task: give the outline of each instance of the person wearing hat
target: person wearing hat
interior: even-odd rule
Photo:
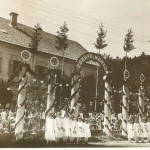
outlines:
[[[61,113],[59,112],[57,112],[57,117],[55,119],[55,131],[56,143],[60,142],[60,141],[63,137],[63,123],[62,125],[63,121],[61,117]]]
[[[147,133],[146,123],[147,121],[145,117],[143,117],[140,124],[141,132],[141,137],[143,144],[144,142],[144,138],[148,137],[147,136],[148,131]]]
[[[68,138],[69,140],[70,134],[70,122],[69,115],[67,112],[64,116],[63,121],[63,127],[64,131],[63,138],[63,143],[67,143]]]
[[[50,113],[46,119],[45,135],[45,137],[46,141],[47,139],[47,145],[50,141],[51,142],[55,141],[55,122],[53,113],[51,113],[51,115]]]
[[[148,133],[147,134],[147,142],[150,142],[150,118],[147,118],[147,122],[146,125]]]
[[[133,126],[134,130],[134,139],[136,143],[138,142],[138,138],[140,135],[139,130],[140,132],[140,125],[137,117],[135,117]]]
[[[127,131],[128,137],[128,141],[131,142],[131,140],[133,137],[133,119],[131,115],[130,116],[127,123]]]

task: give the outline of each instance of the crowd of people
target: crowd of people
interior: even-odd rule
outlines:
[[[127,126],[128,140],[130,142],[132,142],[132,138],[135,142],[150,142],[150,118],[146,118],[146,117],[141,118],[141,121],[139,121],[139,117],[130,116],[128,120]]]
[[[31,111],[25,110],[24,123],[24,130],[22,131],[24,134],[24,138],[27,138],[31,136],[29,135],[35,135],[40,132],[41,134],[42,132],[41,138],[45,139],[48,143],[54,142],[57,143],[61,142],[66,143],[77,143],[83,142],[87,143],[90,137],[94,136],[92,133],[93,130],[99,130],[95,132],[99,134],[101,130],[104,134],[104,114],[103,112],[99,113],[81,113],[80,111],[78,117],[76,117],[67,112],[61,110],[57,112],[48,114],[45,120],[45,113],[44,111],[40,111],[37,109]],[[139,116],[130,115],[129,119],[127,122],[127,130],[128,138],[129,142],[131,142],[133,138],[135,142],[150,142],[150,118],[142,118],[141,121],[138,120]],[[0,108],[0,135],[5,134],[14,134],[15,132],[15,128],[14,126],[16,118],[16,112],[15,110],[6,108],[4,109]],[[111,117],[111,119],[112,135],[115,136],[115,134],[122,135],[122,114],[115,114],[113,113]]]

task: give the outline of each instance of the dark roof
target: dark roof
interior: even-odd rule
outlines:
[[[10,21],[6,19],[0,17],[0,41],[3,41],[12,44],[29,48],[29,43],[31,42],[31,38],[33,31],[34,33],[34,28],[18,23],[16,28],[14,28],[9,25]],[[56,36],[46,32],[42,31],[42,38],[39,44],[39,46],[38,50],[45,53],[51,54],[57,56],[62,56],[62,51],[56,49],[55,46],[55,42]],[[66,50],[65,51],[65,57],[73,60],[77,60],[79,57],[81,55],[87,52],[88,51],[79,44],[79,43],[74,41],[68,40],[68,46]]]

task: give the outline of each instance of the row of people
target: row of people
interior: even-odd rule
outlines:
[[[54,114],[50,114],[46,119],[45,137],[48,143],[49,142],[55,141],[57,143],[63,140],[64,143],[67,143],[69,140],[69,142],[72,143],[75,141],[75,138],[77,143],[79,143],[83,137],[84,141],[84,142],[88,142],[88,138],[91,137],[90,125],[88,120],[84,120],[84,122],[81,117],[78,117],[77,121],[73,116],[69,116],[69,114],[65,114],[65,115],[62,119],[60,111],[59,113],[58,111],[56,119],[55,117],[54,119]]]
[[[140,142],[138,141],[145,142],[150,142],[150,118],[142,118],[140,123],[139,120],[136,116],[136,118],[134,118],[130,116],[127,124],[127,128],[128,138],[129,142],[131,142],[133,138],[135,141],[136,142]]]

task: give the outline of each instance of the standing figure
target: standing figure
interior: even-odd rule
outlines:
[[[87,143],[89,138],[90,136],[91,138],[91,135],[90,124],[88,120],[85,120],[84,127],[84,134],[85,140],[84,138],[85,142],[86,143]]]
[[[133,118],[130,116],[127,123],[127,129],[128,141],[131,142],[131,140],[133,137]]]
[[[148,131],[147,131],[146,118],[143,117],[141,120],[140,126],[141,130],[141,139],[143,143],[145,142],[144,139],[147,138]]]
[[[77,126],[77,144],[79,144],[81,140],[82,137],[84,137],[84,125],[82,119],[83,118],[78,117]]]
[[[147,136],[147,142],[150,142],[150,118],[147,118],[147,122],[146,125],[148,133]]]
[[[63,134],[63,121],[61,117],[61,113],[59,112],[57,112],[57,117],[55,119],[55,131],[56,143],[60,142],[61,138],[62,140]]]
[[[63,127],[64,131],[63,138],[63,143],[67,143],[67,141],[70,137],[70,133],[71,135],[70,130],[70,123],[69,114],[66,113],[64,116],[63,121]]]
[[[70,121],[70,131],[71,133],[70,138],[70,142],[73,143],[75,138],[77,137],[77,124],[76,126],[77,123],[74,117],[75,116],[71,116]]]
[[[45,137],[46,141],[47,139],[47,145],[50,141],[51,142],[55,141],[55,122],[54,115],[52,114],[50,114],[46,119],[45,135]]]
[[[138,141],[138,137],[140,137],[140,126],[137,116],[134,120],[133,129],[134,127],[134,139],[137,144]]]

